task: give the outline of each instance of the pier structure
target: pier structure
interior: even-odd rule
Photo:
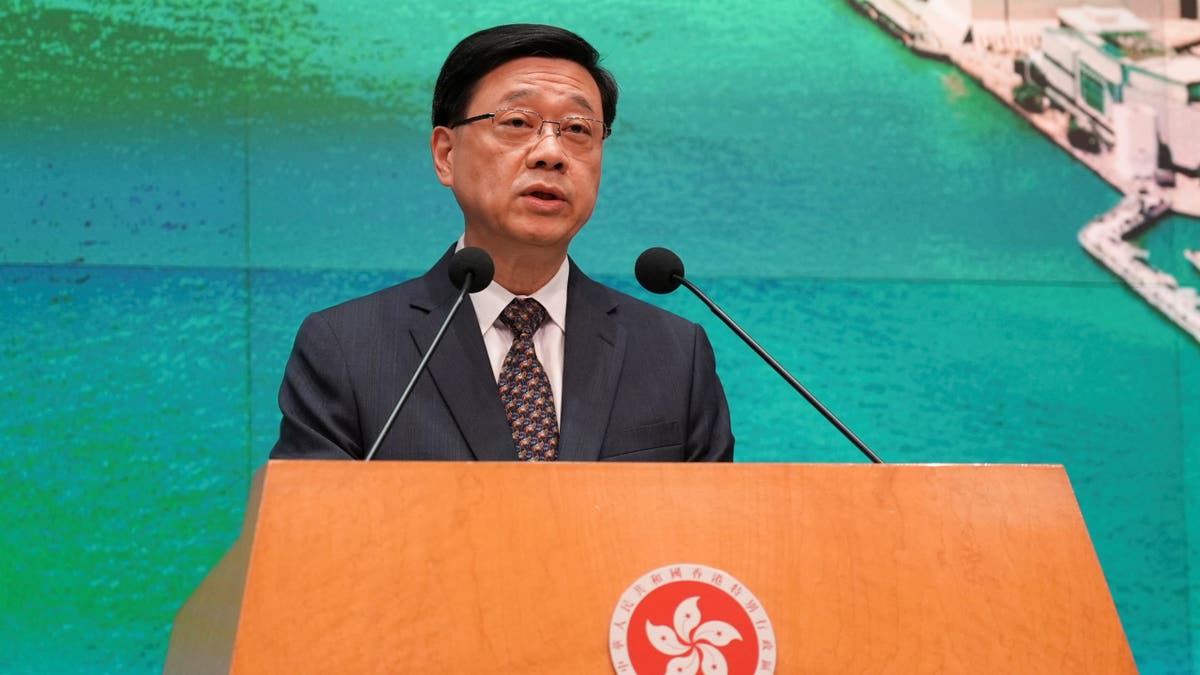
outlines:
[[[963,28],[958,16],[947,22],[930,18],[942,7],[924,2],[909,7],[905,0],[848,0],[854,7],[903,41],[917,54],[949,61],[1046,137],[1124,195],[1118,205],[1084,227],[1077,238],[1085,250],[1144,299],[1200,343],[1200,302],[1196,288],[1180,286],[1173,276],[1148,264],[1149,252],[1124,239],[1133,232],[1144,230],[1169,212],[1200,219],[1200,177],[1175,172],[1166,184],[1157,183],[1151,175],[1131,175],[1128,166],[1121,166],[1113,143],[1089,151],[1077,147],[1069,140],[1073,122],[1087,118],[1083,110],[1072,110],[1073,102],[1059,98],[1039,112],[1024,108],[1015,99],[1014,90],[1025,81],[1017,67],[1017,59],[1041,48],[1043,34],[1058,22],[1043,20],[968,22]],[[1172,48],[1185,47],[1200,55],[1200,22],[1193,20],[1169,20],[1165,42]]]
[[[1200,343],[1200,295],[1195,288],[1180,285],[1172,275],[1151,266],[1148,261],[1149,252],[1126,240],[1127,235],[1144,227],[1167,211],[1169,205],[1163,197],[1151,190],[1126,196],[1112,209],[1087,224],[1078,234],[1078,240],[1086,251],[1124,281],[1127,286]]]

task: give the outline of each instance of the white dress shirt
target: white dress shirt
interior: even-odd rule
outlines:
[[[569,262],[565,257],[559,269],[549,282],[529,296],[517,296],[494,281],[486,288],[470,296],[492,368],[494,377],[498,381],[503,362],[514,340],[513,332],[499,320],[500,315],[510,302],[516,297],[533,297],[546,309],[547,319],[533,337],[535,352],[550,382],[557,420],[561,429],[562,384],[564,367],[565,333],[565,323],[569,269]],[[461,237],[456,250],[461,249],[464,244]]]

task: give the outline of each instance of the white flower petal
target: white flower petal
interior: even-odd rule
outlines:
[[[741,640],[742,637],[736,628],[725,622],[721,621],[709,621],[699,626],[693,637],[693,642],[698,642],[703,640],[720,647],[726,646],[732,640]]]
[[[702,654],[702,661],[700,672],[704,675],[727,675],[728,668],[726,660],[720,650],[713,646],[708,644],[700,644],[696,645]]]
[[[698,605],[699,596],[694,596],[684,600],[677,608],[674,615],[674,624],[675,630],[681,640],[688,643],[692,643],[691,632],[699,625],[701,617]]]
[[[666,626],[659,626],[646,621],[646,634],[651,644],[660,652],[669,655],[675,656],[683,654],[691,648],[681,643],[672,629]]]
[[[664,675],[697,675],[700,665],[700,657],[698,652],[692,650],[687,655],[674,658],[668,662]]]

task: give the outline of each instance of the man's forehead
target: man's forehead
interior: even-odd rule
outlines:
[[[486,93],[488,99],[501,105],[517,104],[534,99],[548,96],[565,100],[589,113],[595,113],[602,102],[598,84],[591,73],[582,65],[567,59],[543,57],[522,57],[500,65],[482,77],[472,98],[478,100],[480,94]]]
[[[520,103],[529,99],[534,98],[545,92],[541,90],[530,87],[523,87],[512,91],[502,98],[501,103],[508,104]],[[571,93],[567,95],[567,99],[590,113],[596,112],[593,107],[586,97],[579,93]]]

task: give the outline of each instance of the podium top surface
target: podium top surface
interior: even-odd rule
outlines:
[[[769,613],[778,645],[777,672],[1137,672],[1065,470],[1055,465],[704,464],[348,462],[270,461],[257,476],[242,540],[245,573],[234,667],[238,672],[465,672],[478,668],[498,672],[613,672],[608,656],[611,618],[624,591],[649,571],[669,565],[694,564],[726,571],[750,589]]]

